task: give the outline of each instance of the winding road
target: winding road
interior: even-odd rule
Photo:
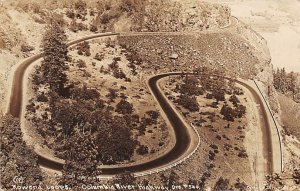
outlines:
[[[165,73],[156,75],[148,79],[147,84],[152,94],[158,103],[172,127],[174,129],[176,141],[175,146],[167,153],[153,160],[147,161],[141,164],[131,165],[111,168],[109,167],[101,168],[103,175],[113,175],[128,171],[137,175],[140,174],[146,174],[150,172],[157,172],[178,164],[184,160],[189,154],[194,152],[200,140],[198,135],[191,126],[187,124],[161,91],[158,85],[158,81],[162,78],[172,75],[178,75],[183,73],[181,72],[176,72],[174,73]],[[39,59],[44,55],[41,53],[27,59],[19,65],[14,74],[11,90],[10,100],[7,109],[7,113],[12,115],[15,117],[20,118],[22,114],[24,81],[23,79],[26,69],[33,63]],[[272,143],[270,133],[270,126],[267,117],[266,109],[265,111],[262,101],[257,92],[249,85],[239,80],[234,80],[249,90],[255,98],[256,103],[264,108],[260,110],[262,117],[262,124],[261,128],[264,135],[264,144],[265,154],[264,158],[268,161],[267,173],[273,172]],[[62,170],[64,162],[59,162],[41,154],[37,152],[38,156],[38,161],[41,166],[55,170]],[[83,41],[106,36],[110,36],[121,35],[118,33],[105,33],[103,34],[98,34],[85,37],[69,42],[67,46],[70,46]]]
[[[170,151],[163,155],[153,160],[148,161],[144,163],[134,165],[130,165],[112,168],[109,167],[101,168],[102,172],[102,175],[112,175],[119,174],[125,172],[132,172],[136,173],[148,171],[154,169],[162,169],[166,168],[171,165],[176,161],[178,161],[189,154],[187,151],[193,150],[194,145],[190,143],[192,138],[197,140],[197,135],[189,132],[192,128],[188,125],[185,122],[173,108],[172,108],[167,99],[162,92],[161,92],[157,82],[162,78],[172,75],[177,75],[181,73],[173,73],[171,74],[163,74],[152,77],[148,80],[148,86],[153,95],[156,99],[171,125],[174,129],[176,141],[175,145]],[[39,155],[39,163],[43,166],[51,169],[58,170],[62,170],[63,166],[63,163],[60,163],[50,160],[46,157]]]

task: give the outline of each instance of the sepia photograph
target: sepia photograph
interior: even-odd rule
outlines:
[[[260,191],[300,191],[300,0],[0,0],[0,191],[46,190],[95,191]]]

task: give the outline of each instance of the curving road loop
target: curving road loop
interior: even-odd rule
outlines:
[[[141,164],[117,167],[109,167],[101,168],[103,175],[113,175],[128,171],[133,173],[137,176],[144,174],[149,174],[152,172],[158,172],[169,167],[179,164],[194,152],[199,144],[199,136],[191,126],[187,124],[176,110],[170,103],[160,89],[157,82],[162,78],[172,75],[179,75],[183,72],[175,72],[169,73],[159,74],[152,77],[146,82],[152,94],[158,103],[175,132],[176,142],[174,147],[167,153],[153,160],[145,162]],[[23,79],[26,69],[34,62],[41,58],[44,54],[40,53],[27,59],[19,65],[14,74],[9,104],[7,109],[7,113],[19,118],[20,118],[22,113],[23,85]],[[270,134],[269,123],[267,120],[266,110],[262,108],[261,112],[263,123],[263,127],[261,127],[264,132],[264,144],[266,147],[265,158],[268,162],[267,172],[273,172],[272,145]],[[62,170],[64,163],[49,158],[37,152],[39,160],[38,161],[41,166],[55,170]],[[85,37],[69,42],[67,46],[70,46],[83,41],[106,36],[121,35],[118,33],[106,33],[102,34],[98,34]],[[254,96],[257,104],[262,105],[262,101],[256,92],[252,87],[241,81],[234,80],[249,90]]]
[[[191,137],[196,137],[187,130],[192,128],[184,122],[177,112],[173,110],[167,100],[159,89],[157,82],[159,79],[169,75],[165,74],[162,75],[158,75],[153,77],[148,80],[148,85],[155,97],[156,97],[159,104],[162,109],[167,117],[167,119],[170,123],[174,129],[176,140],[175,146],[167,153],[159,157],[154,160],[148,161],[144,163],[135,165],[112,168],[109,167],[101,168],[103,175],[112,175],[117,174],[128,171],[133,172],[144,172],[155,168],[160,169],[175,163],[185,156],[189,154],[186,152],[191,150]],[[10,101],[7,109],[7,113],[15,117],[20,118],[22,113],[22,109],[23,89],[23,80],[26,69],[33,63],[39,59],[44,55],[41,53],[27,59],[19,65],[14,74],[11,90]],[[63,168],[64,162],[57,161],[39,153],[38,153],[38,161],[41,166],[55,170],[62,170]],[[93,35],[76,40],[68,43],[68,46],[70,46],[83,41],[101,37],[108,36],[119,35],[119,33],[107,33],[101,34]]]

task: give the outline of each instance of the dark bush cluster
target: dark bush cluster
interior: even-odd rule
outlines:
[[[75,14],[73,10],[69,9],[66,11],[66,16],[71,19],[74,19],[75,18]]]
[[[221,110],[220,113],[224,116],[224,120],[225,119],[228,121],[234,121],[235,116],[236,114],[234,110],[234,109],[227,105],[224,105]]]
[[[226,104],[224,104],[220,112],[224,117],[225,120],[230,121],[234,121],[234,118],[239,118],[243,117],[246,112],[246,107],[242,105],[237,105],[234,109]]]
[[[225,101],[225,91],[221,89],[215,89],[211,92],[213,93],[211,94],[213,98],[214,98],[218,101]]]
[[[88,30],[88,27],[84,24],[80,22],[79,23],[75,21],[77,20],[73,19],[70,24],[69,27],[69,29],[73,32],[84,31]]]
[[[85,62],[86,61],[84,61],[81,59],[80,58],[77,62],[77,67],[81,68],[85,68],[87,66]]]
[[[45,95],[46,94],[42,92],[41,94],[37,95],[37,101],[40,102],[47,102],[48,101],[48,97]]]
[[[1,180],[0,178],[1,185],[1,189],[9,190],[13,190],[13,185],[20,186],[32,185],[37,186],[42,186],[43,176],[41,171],[38,166],[37,161],[38,157],[31,148],[29,148],[23,140],[22,133],[20,128],[20,124],[19,120],[8,115],[6,116],[0,117],[0,121],[1,153],[0,157],[1,165]],[[14,181],[14,177],[25,177],[24,182],[21,183],[17,183]]]
[[[144,145],[142,145],[138,147],[136,151],[139,155],[143,155],[148,154],[149,150],[148,152],[148,147]]]
[[[97,52],[94,58],[95,59],[99,61],[102,61],[104,58],[105,57],[104,54],[98,53]]]
[[[78,54],[81,55],[89,56],[91,55],[90,51],[90,47],[89,42],[85,41],[83,42],[78,44],[77,46]]]
[[[236,95],[234,94],[230,96],[229,101],[233,103],[232,104],[236,107],[238,106],[238,102],[239,104],[240,102]]]
[[[186,75],[184,79],[184,83],[181,85],[176,87],[177,91],[178,89],[181,94],[186,94],[190,96],[197,96],[202,95],[204,94],[204,90],[201,86],[200,88],[200,83],[199,83],[197,78],[194,76],[192,76]]]
[[[240,150],[239,151],[238,156],[242,158],[247,158],[248,156],[247,152],[245,151],[247,150],[242,149]]]
[[[119,103],[116,106],[116,112],[117,112],[124,115],[127,114],[131,114],[133,112],[133,108],[132,104],[127,101],[123,99],[121,99]]]
[[[232,189],[229,183],[229,180],[222,177],[221,176],[215,184],[213,188],[213,191],[223,191],[227,190],[229,191],[233,191],[233,187]]]
[[[176,101],[177,103],[181,105],[185,108],[187,109],[191,112],[199,111],[199,106],[198,104],[195,96],[189,96],[185,94],[182,94]]]
[[[93,32],[97,32],[98,30],[97,26],[96,26],[92,24],[90,27],[90,31]]]
[[[294,181],[296,184],[300,184],[300,170],[298,169],[294,169],[292,176],[294,180]]]
[[[296,74],[293,72],[287,73],[284,68],[281,69],[277,69],[277,70],[273,72],[273,84],[276,90],[282,93],[287,94],[291,94],[293,99],[298,102],[300,101],[300,87],[298,83],[297,85],[297,74]]]
[[[114,58],[111,64],[108,65],[109,69],[112,73],[113,76],[118,79],[123,79],[127,82],[131,82],[131,79],[127,77],[125,73],[123,71],[119,66],[118,61],[121,59],[118,57],[116,58]]]

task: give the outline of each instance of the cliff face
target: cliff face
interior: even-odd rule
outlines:
[[[230,20],[230,7],[218,4],[213,4],[204,2],[187,0],[189,1],[178,1],[174,0],[168,1],[162,1],[150,0],[145,7],[145,12],[143,24],[143,30],[152,31],[160,31],[181,32],[186,31],[190,32],[195,31],[199,31],[215,29],[228,25]]]
[[[263,38],[260,34],[253,30],[250,26],[243,22],[239,20],[239,21],[236,27],[236,32],[250,44],[254,47],[253,51],[253,55],[258,58],[259,62],[260,63],[255,66],[257,70],[257,72],[255,78],[258,82],[270,105],[273,111],[277,113],[279,108],[279,104],[277,98],[276,99],[277,94],[276,91],[273,86],[273,68],[272,61],[270,53],[266,39]]]
[[[102,12],[99,12],[95,21],[95,25],[102,25],[103,30],[115,31],[122,32],[126,31],[145,32],[171,32],[202,31],[214,29],[228,25],[230,18],[230,7],[222,5],[190,0],[186,1],[170,0],[152,0],[144,1],[130,0],[124,1],[116,0],[115,3],[111,3],[111,9],[107,9]],[[126,22],[126,26],[120,26]]]

